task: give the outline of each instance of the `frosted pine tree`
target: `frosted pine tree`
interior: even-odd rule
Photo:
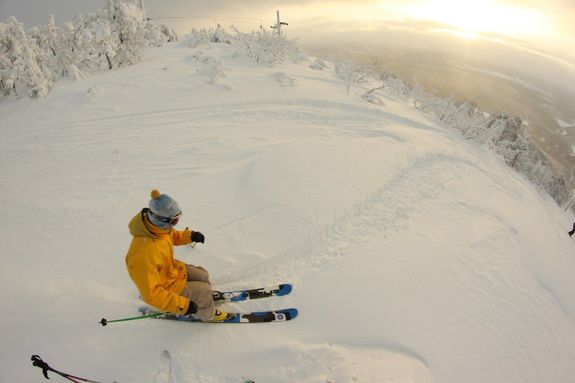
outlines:
[[[125,66],[133,64],[142,60],[144,50],[149,46],[146,37],[147,24],[144,13],[138,4],[130,0],[108,0],[104,10],[104,14],[109,21],[112,35],[116,40],[114,56],[112,60],[115,66]]]
[[[6,24],[0,24],[0,51],[4,53],[0,57],[0,89],[4,97],[13,94],[19,97],[28,94],[32,97],[41,97],[46,95],[49,91],[53,83],[51,70],[46,63],[42,61],[42,55],[39,48],[34,39],[30,38],[27,34],[22,23],[19,23],[15,17],[11,17]]]
[[[68,45],[70,51],[70,55],[74,58],[70,64],[75,65],[83,71],[91,72],[101,70],[114,68],[113,59],[116,53],[117,43],[112,34],[110,23],[106,18],[98,14],[96,15],[80,15],[74,20],[72,37]]]
[[[56,58],[59,47],[60,43],[60,34],[59,29],[55,23],[54,15],[50,15],[49,18],[48,24],[44,26],[35,26],[30,30],[29,34],[36,42],[41,51],[46,51],[46,54]]]
[[[54,16],[50,14],[47,25],[35,26],[29,30],[29,36],[35,40],[40,52],[40,58],[43,64],[49,68],[51,72],[51,79],[55,82],[62,76],[63,68],[65,67],[64,58],[62,54],[63,40],[62,36],[63,36],[62,28],[58,27],[55,22]]]

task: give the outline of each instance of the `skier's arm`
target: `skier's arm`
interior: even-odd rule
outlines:
[[[188,244],[192,242],[199,242],[204,243],[205,239],[204,235],[198,231],[192,231],[187,228],[182,231],[173,230],[171,233],[173,242],[176,246]]]
[[[192,242],[191,238],[192,234],[192,231],[187,228],[186,229],[182,231],[174,230],[171,232],[173,242],[175,246],[179,246],[188,244]]]

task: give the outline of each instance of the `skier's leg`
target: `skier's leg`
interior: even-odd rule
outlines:
[[[213,294],[211,286],[209,283],[198,281],[188,281],[184,289],[181,294],[183,296],[194,302],[198,307],[196,316],[203,320],[209,320],[213,318],[215,311],[215,307],[213,299]]]
[[[195,266],[187,264],[186,266],[187,276],[187,280],[190,281],[197,281],[204,282],[210,284],[209,275],[208,271],[202,267],[198,266]]]

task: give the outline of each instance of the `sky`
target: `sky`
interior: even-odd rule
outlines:
[[[298,26],[311,26],[325,24],[340,28],[360,23],[366,28],[375,27],[383,21],[406,24],[420,28],[436,28],[456,33],[465,38],[499,35],[524,41],[539,49],[552,51],[558,55],[575,57],[575,43],[571,40],[575,33],[575,1],[571,0],[364,0],[338,0],[334,1],[316,0],[267,1],[257,0],[213,0],[209,1],[187,0],[142,0],[150,17],[189,17],[189,19],[163,19],[167,23],[173,22],[181,33],[195,23],[215,22],[254,25],[270,23],[275,19],[275,12],[278,8],[284,16]],[[59,22],[70,21],[76,14],[98,11],[103,5],[105,0],[0,0],[0,20],[4,20],[13,15],[26,24],[44,23],[48,14],[54,14]]]
[[[132,0],[143,4],[148,16],[157,22],[170,25],[181,35],[188,33],[193,27],[210,27],[220,24],[225,27],[232,25],[243,31],[256,30],[260,25],[267,28],[276,22],[276,9],[280,11],[281,19],[289,24],[286,28],[289,36],[299,40],[298,45],[313,55],[330,44],[334,49],[347,50],[356,46],[375,51],[384,45],[439,52],[443,54],[465,56],[462,60],[488,60],[490,65],[496,65],[550,82],[573,93],[575,74],[575,44],[572,40],[575,35],[575,0],[337,0],[333,1],[317,0],[212,0],[208,1],[190,0]],[[106,0],[0,0],[0,22],[13,15],[27,26],[47,23],[48,15],[53,14],[57,23],[71,21],[79,13],[94,13],[104,6]],[[366,39],[373,46],[365,48]]]

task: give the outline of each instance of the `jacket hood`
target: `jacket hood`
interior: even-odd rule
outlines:
[[[148,237],[153,239],[157,239],[163,234],[169,234],[172,229],[163,229],[159,228],[151,223],[148,218],[148,209],[144,208],[140,213],[133,217],[128,226],[131,235],[135,237],[142,237],[140,236]]]

